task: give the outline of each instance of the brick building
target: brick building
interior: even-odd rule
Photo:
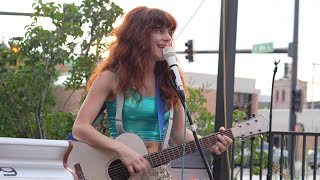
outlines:
[[[285,70],[283,78],[279,79],[274,82],[273,108],[276,109],[286,109],[290,108],[291,85],[291,64],[286,63],[285,66]],[[302,95],[302,108],[306,108],[307,102],[307,82],[299,80],[297,80],[297,89],[301,89]]]

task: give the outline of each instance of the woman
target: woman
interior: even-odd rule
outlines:
[[[122,24],[114,30],[115,41],[111,44],[109,57],[96,68],[88,82],[87,89],[88,93],[86,98],[81,107],[73,127],[73,134],[76,139],[87,143],[96,148],[115,152],[120,160],[125,164],[130,174],[148,175],[144,179],[171,179],[170,167],[166,165],[151,169],[148,161],[141,155],[132,150],[124,144],[114,139],[118,134],[115,123],[116,100],[117,94],[121,93],[125,97],[122,114],[123,118],[123,129],[127,132],[132,132],[140,136],[144,143],[149,153],[160,151],[163,138],[160,133],[159,127],[156,97],[157,87],[161,95],[161,99],[165,105],[164,126],[164,132],[170,115],[168,110],[173,108],[174,112],[171,136],[174,143],[181,144],[184,142],[184,110],[176,93],[169,83],[171,76],[168,65],[163,57],[163,48],[173,45],[172,38],[177,25],[176,20],[168,13],[160,9],[143,7],[137,7],[130,11],[126,16]],[[110,126],[111,138],[106,137],[90,125],[104,103],[106,103]],[[226,136],[218,135],[219,142],[211,148],[216,154],[221,154],[233,141]],[[186,135],[186,141],[194,140],[191,130],[187,130]],[[225,128],[221,128],[222,133]]]

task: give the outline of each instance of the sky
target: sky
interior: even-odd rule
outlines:
[[[221,0],[115,0],[113,1],[127,12],[133,8],[141,5],[152,7],[160,8],[169,12],[175,17],[178,23],[178,27],[175,34],[175,49],[178,51],[185,51],[185,43],[191,38],[194,42],[194,50],[218,50],[219,44]],[[286,48],[293,39],[294,5],[294,0],[238,0],[238,7],[236,49],[252,49],[253,44],[259,44],[272,42],[274,48]],[[320,0],[308,0],[306,1],[300,1],[299,24],[298,79],[304,81],[308,82],[307,101],[313,100],[320,101],[320,55],[318,51],[320,40],[320,25],[317,17],[320,17]],[[260,90],[261,95],[270,95],[275,61],[280,60],[277,73],[275,79],[279,79],[283,77],[285,63],[291,63],[292,59],[286,54],[236,54],[235,77],[247,78],[256,80],[256,89]],[[194,54],[194,63],[188,63],[183,54],[176,54],[180,61],[181,68],[186,72],[192,72],[212,74],[217,74],[218,70],[218,54]],[[29,17],[19,16],[8,16],[0,15],[1,28],[0,29],[0,38],[7,40],[12,37],[17,36],[23,36],[25,31],[24,26],[30,23]],[[0,0],[0,11],[19,12],[32,12],[32,6],[33,0]],[[66,3],[79,2],[79,0],[56,0],[55,2]]]

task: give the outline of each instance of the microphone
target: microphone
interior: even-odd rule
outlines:
[[[174,77],[175,78],[173,78],[177,87],[177,89],[181,92],[183,99],[185,95],[184,92],[183,85],[180,76],[179,71],[175,54],[176,54],[173,48],[171,47],[165,47],[163,50],[163,54],[164,58],[168,64],[169,65],[169,69],[174,73],[172,73]]]

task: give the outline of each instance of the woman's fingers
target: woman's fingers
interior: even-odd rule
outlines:
[[[224,136],[225,128],[223,127],[221,127],[220,126],[219,131],[223,136],[222,135],[223,141],[220,137],[219,140],[226,146],[230,146],[233,142],[233,140],[229,137],[225,135]]]
[[[150,165],[148,161],[143,157],[142,157],[138,160],[140,160],[140,166],[141,168],[139,172],[143,172],[141,173],[146,174],[148,173],[150,169]]]
[[[129,175],[136,174],[140,174],[144,175],[148,173],[150,169],[150,165],[148,161],[143,157],[141,156],[134,160],[127,164],[127,168],[129,173],[131,174]]]
[[[218,134],[217,137],[220,143],[221,142],[225,147],[229,147],[233,142],[232,139],[225,135],[222,135]]]
[[[218,134],[217,137],[218,140],[216,144],[210,148],[210,149],[218,155],[219,155],[223,152],[227,150],[229,146],[233,143],[233,140],[227,136],[225,134],[224,136],[225,129],[224,127],[220,127],[219,130],[219,132],[222,134]]]
[[[220,155],[222,153],[217,145],[215,145],[210,148],[212,152],[213,151],[215,154]]]
[[[132,167],[134,166],[128,165],[127,164],[127,168],[130,175],[134,174],[135,172],[134,168]]]

